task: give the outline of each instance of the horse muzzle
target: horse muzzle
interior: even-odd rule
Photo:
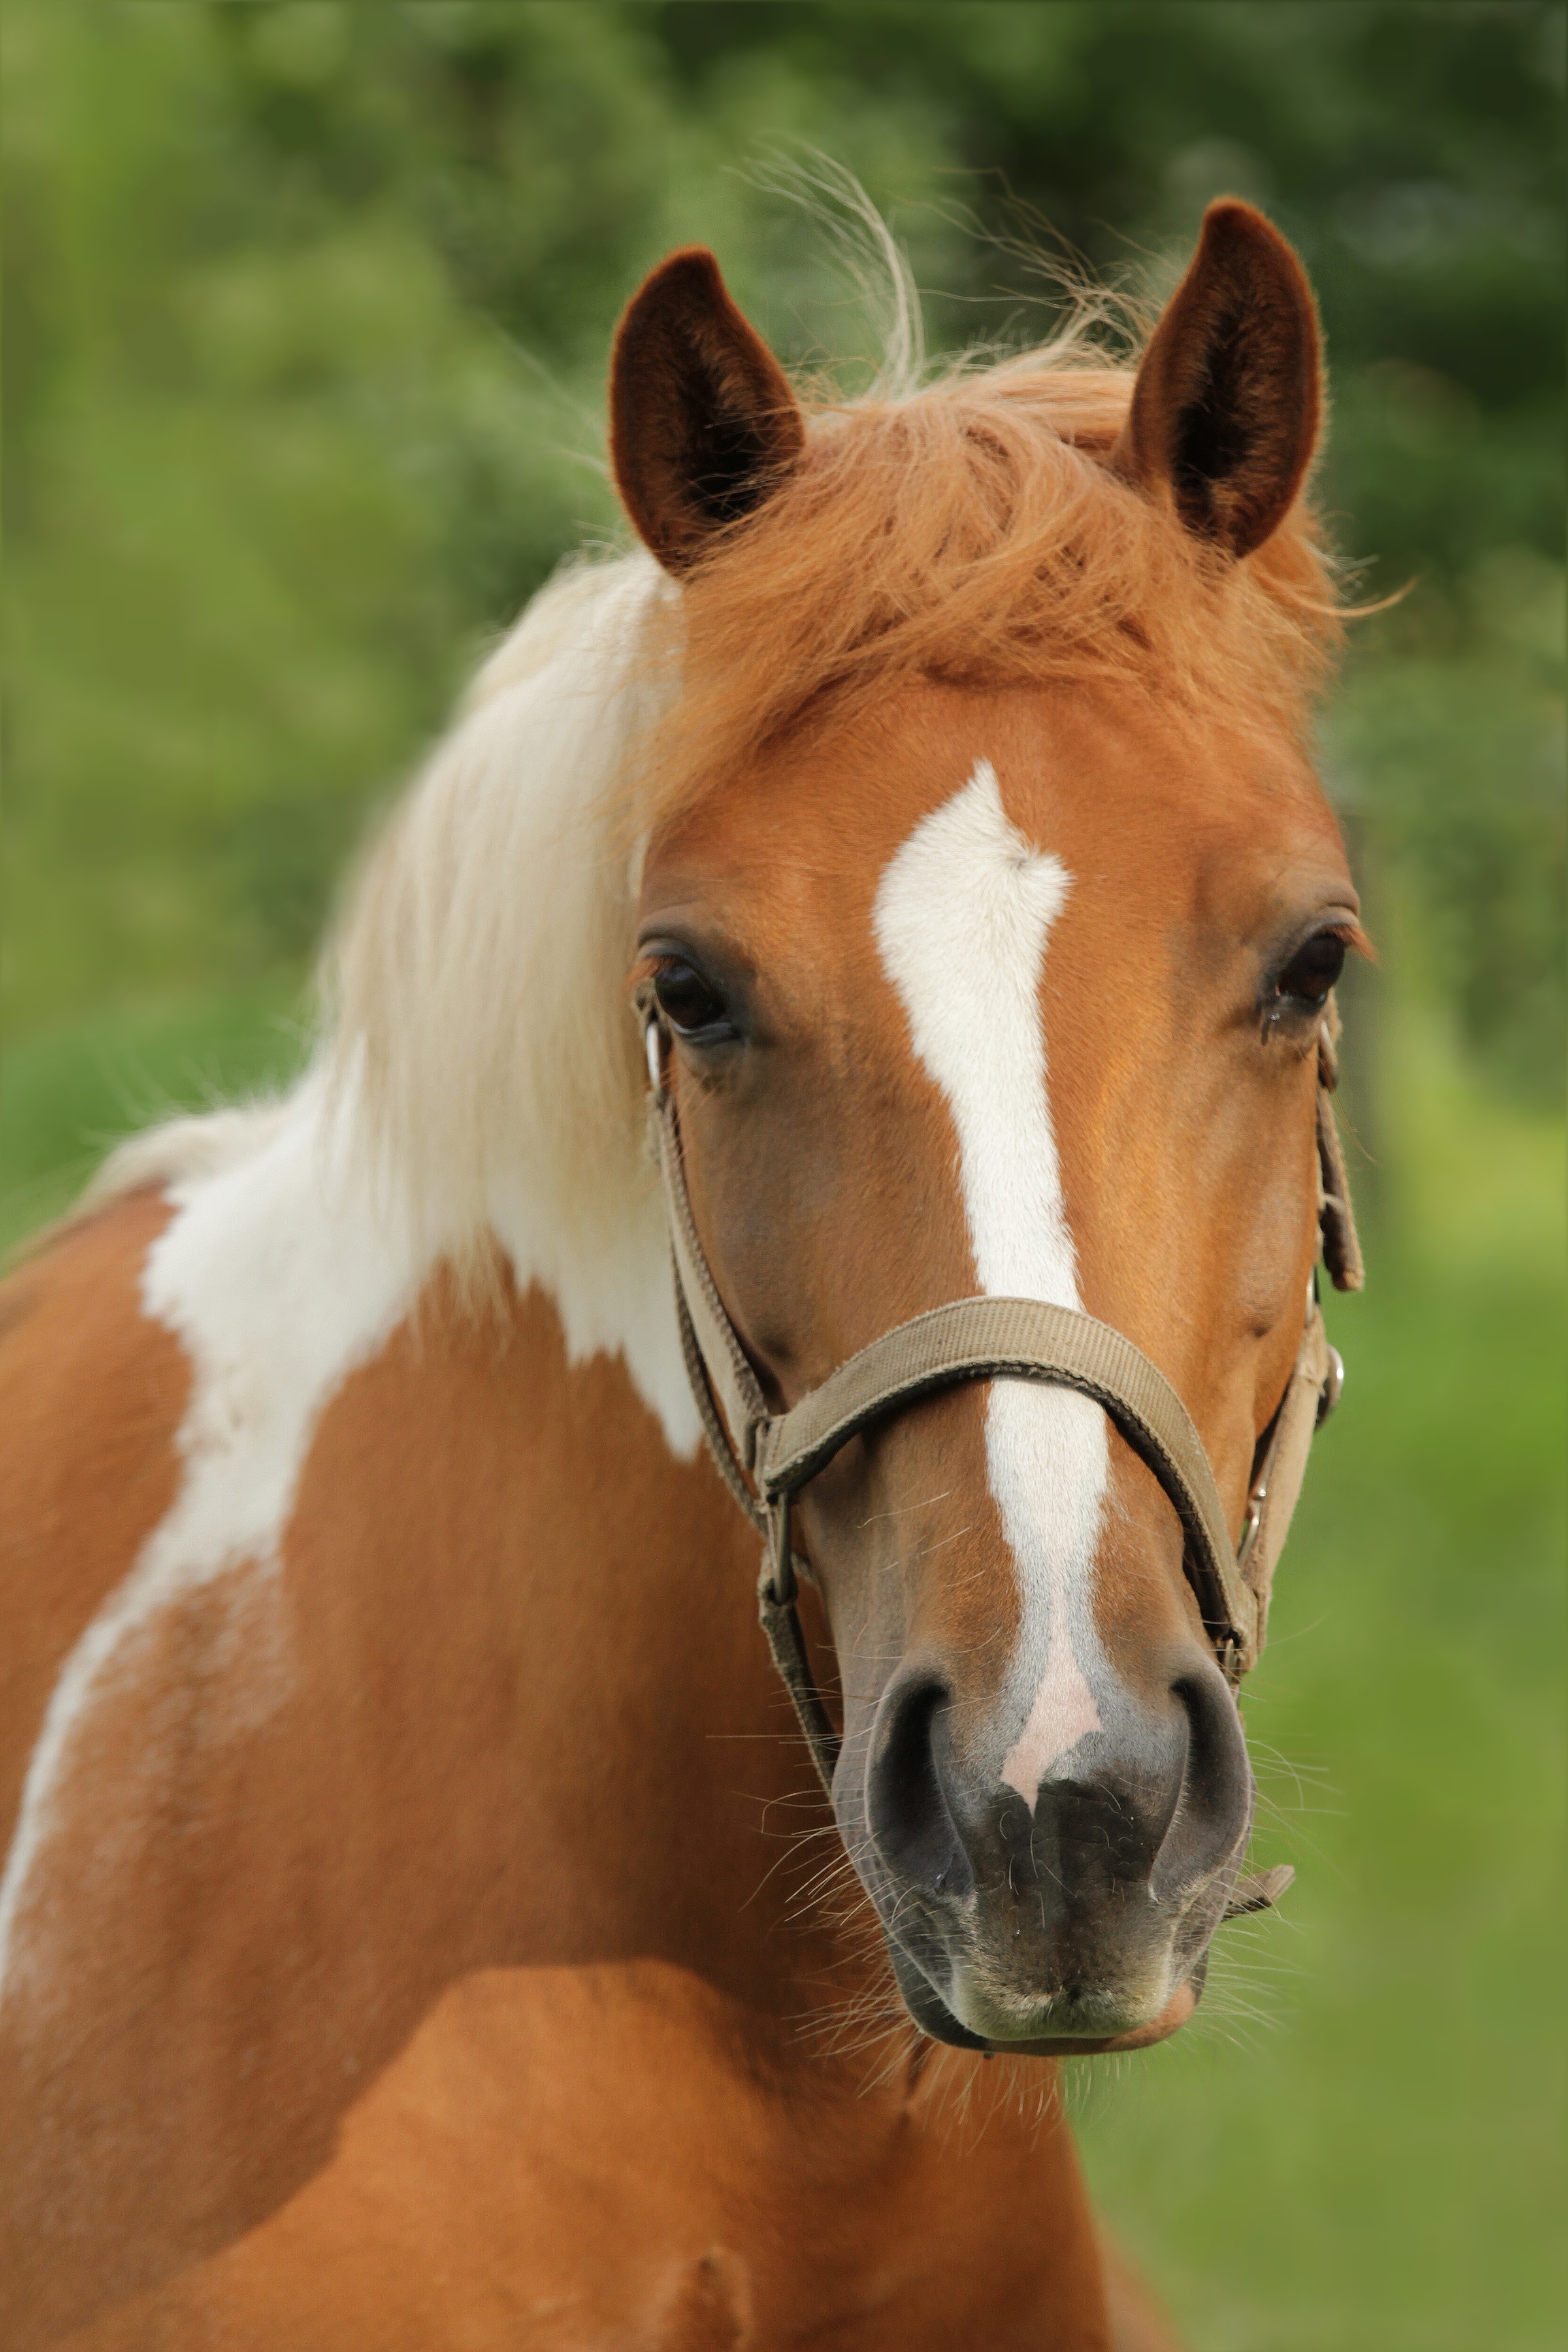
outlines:
[[[1170,1681],[1165,1706],[1116,1737],[1092,1734],[1070,1758],[1071,1771],[1042,1780],[1033,1805],[953,1743],[951,1689],[928,1663],[904,1664],[883,1692],[867,1741],[847,1743],[836,1790],[847,1843],[882,1921],[900,1990],[915,2021],[936,2038],[963,2046],[1054,2053],[1140,2047],[1179,2029],[1197,2005],[1210,1939],[1230,1903],[1251,1823],[1254,1789],[1237,1708],[1219,1670],[1195,1654]]]

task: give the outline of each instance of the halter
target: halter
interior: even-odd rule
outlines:
[[[784,1414],[772,1415],[712,1276],[691,1215],[676,1105],[665,1078],[667,1028],[648,991],[638,991],[650,1074],[649,1133],[664,1184],[682,1353],[710,1451],[731,1493],[765,1541],[757,1597],[761,1622],[821,1780],[829,1793],[841,1744],[813,1678],[795,1600],[802,1565],[791,1546],[791,1509],[796,1495],[860,1430],[933,1392],[967,1381],[1014,1378],[1067,1387],[1094,1400],[1159,1482],[1184,1526],[1184,1566],[1217,1658],[1233,1690],[1262,1651],[1273,1570],[1288,1535],[1314,1433],[1340,1399],[1344,1367],[1326,1338],[1314,1275],[1308,1294],[1302,1339],[1282,1399],[1259,1442],[1239,1545],[1233,1551],[1214,1473],[1191,1418],[1171,1383],[1129,1339],[1088,1314],[1031,1298],[982,1296],[945,1303],[897,1326],[857,1352]],[[1364,1276],[1331,1096],[1338,1079],[1332,1000],[1320,1029],[1317,1108],[1320,1230],[1324,1261],[1336,1288],[1360,1289]]]

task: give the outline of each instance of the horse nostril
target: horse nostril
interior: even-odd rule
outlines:
[[[973,1872],[948,1800],[945,1771],[945,1714],[951,1695],[946,1685],[926,1675],[911,1675],[884,1694],[868,1782],[868,1823],[874,1843],[885,1862],[903,1884],[960,1899],[973,1888]]]
[[[1171,1686],[1187,1718],[1187,1747],[1177,1804],[1154,1863],[1150,1886],[1157,1900],[1170,1902],[1229,1862],[1245,1836],[1252,1816],[1253,1781],[1236,1701],[1215,1668],[1184,1675]]]

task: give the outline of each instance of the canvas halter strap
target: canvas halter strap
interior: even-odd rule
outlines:
[[[1094,1400],[1159,1482],[1184,1526],[1184,1567],[1220,1664],[1234,1688],[1262,1649],[1272,1578],[1298,1498],[1313,1433],[1339,1400],[1343,1366],[1326,1337],[1313,1277],[1300,1349],[1282,1399],[1259,1442],[1239,1546],[1233,1549],[1213,1472],[1194,1424],[1173,1386],[1129,1339],[1087,1314],[1035,1299],[980,1295],[943,1304],[897,1326],[856,1353],[785,1412],[773,1416],[720,1296],[697,1232],[685,1181],[678,1113],[665,1077],[668,1035],[650,998],[640,999],[648,1045],[650,1135],[664,1182],[683,1356],[708,1444],[730,1492],[765,1540],[758,1593],[760,1620],[818,1773],[829,1793],[840,1743],[812,1675],[795,1600],[802,1565],[791,1547],[791,1508],[796,1494],[863,1428],[939,1390],[972,1380],[1023,1379],[1068,1387]],[[1321,1031],[1317,1109],[1320,1227],[1324,1261],[1337,1288],[1360,1289],[1363,1270],[1330,1095],[1338,1079],[1332,1006]]]

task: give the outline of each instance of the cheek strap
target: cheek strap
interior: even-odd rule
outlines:
[[[1360,1291],[1364,1286],[1364,1266],[1356,1227],[1344,1155],[1331,1099],[1340,1081],[1338,1046],[1341,1026],[1337,1006],[1331,993],[1320,1033],[1317,1134],[1320,1175],[1319,1209],[1323,1258],[1335,1287],[1342,1291]]]

